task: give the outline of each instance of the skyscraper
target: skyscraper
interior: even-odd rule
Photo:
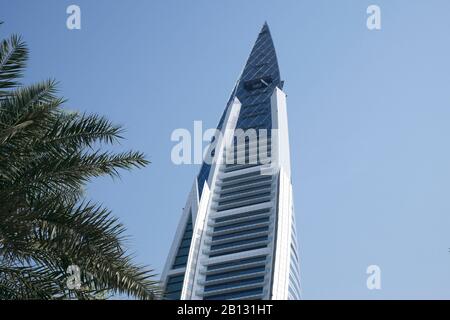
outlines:
[[[162,276],[162,281],[167,299],[206,300],[239,299],[300,299],[299,261],[291,180],[286,99],[280,75],[274,46],[268,26],[264,24],[243,70],[236,84],[217,127],[218,134],[213,139],[208,153],[214,160],[204,161],[187,200]]]

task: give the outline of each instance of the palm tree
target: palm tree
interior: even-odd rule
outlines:
[[[121,139],[122,128],[97,115],[70,113],[62,108],[64,100],[56,96],[56,82],[50,80],[27,86],[19,84],[28,56],[27,47],[20,37],[15,35],[0,42],[0,299],[89,299],[112,294],[119,294],[141,299],[155,299],[160,293],[152,271],[146,267],[133,263],[132,256],[124,249],[124,226],[105,208],[84,199],[83,187],[92,178],[105,175],[117,177],[119,169],[143,168],[148,162],[140,152],[115,153],[101,150],[99,146],[113,144]],[[75,287],[69,284],[74,280]]]

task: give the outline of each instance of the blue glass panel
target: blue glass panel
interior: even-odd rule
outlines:
[[[180,268],[185,266],[187,261],[189,250],[192,239],[192,216],[191,212],[189,212],[189,216],[186,224],[182,239],[179,246],[172,269],[175,269]]]
[[[248,251],[265,248],[268,246],[266,245],[256,245],[255,243],[255,245],[245,248],[246,249],[240,248],[241,249],[232,250],[220,253],[211,254],[210,257],[216,257],[221,256],[228,255],[236,253]]]
[[[255,233],[261,232],[268,231],[269,227],[267,226],[265,227],[261,227],[252,229],[248,229],[243,231],[235,232],[223,235],[215,236],[212,237],[212,240],[221,240],[235,237]]]
[[[204,298],[204,300],[217,300],[234,299],[248,296],[262,294],[263,290],[262,286],[261,288],[257,288],[253,289],[239,291],[230,293],[214,295],[207,297]]]
[[[257,262],[261,262],[266,260],[266,256],[257,256],[259,257],[246,258],[235,260],[234,260],[227,262],[210,265],[207,268],[208,271],[215,270],[228,267],[231,266],[235,266],[240,265]]]
[[[259,267],[254,267],[241,270],[232,271],[210,275],[206,276],[206,281],[221,279],[223,279],[236,276],[250,274],[258,272],[261,272],[265,270],[265,266],[257,266]]]
[[[250,243],[264,241],[268,239],[268,236],[259,236],[261,237],[257,237],[249,239],[234,241],[229,242],[222,244],[217,245],[213,245],[211,246],[211,250],[215,250],[222,249],[235,246],[248,244]]]
[[[234,228],[248,226],[253,225],[257,223],[260,223],[269,221],[269,217],[266,217],[258,219],[243,222],[227,225],[225,226],[215,227],[214,231],[221,231]]]
[[[178,300],[181,298],[181,294],[184,277],[184,273],[179,275],[169,276],[166,286],[164,294],[164,298],[166,299],[173,300]]]
[[[236,214],[230,215],[224,217],[220,217],[215,219],[215,222],[223,222],[240,218],[246,217],[253,216],[270,212],[271,209],[270,208],[266,208],[264,209],[254,210],[243,213]]]
[[[214,291],[216,290],[227,289],[246,285],[259,283],[264,281],[264,276],[259,276],[261,277],[249,278],[251,279],[246,279],[235,281],[231,281],[223,284],[211,285],[206,285],[204,289],[205,292]]]

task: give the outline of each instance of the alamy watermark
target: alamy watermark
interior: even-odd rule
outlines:
[[[241,128],[220,130],[218,129],[208,129],[203,132],[202,121],[194,121],[194,125],[193,136],[188,129],[180,128],[173,131],[171,135],[171,141],[176,142],[171,151],[171,162],[177,165],[188,164],[215,164],[222,156],[224,164],[270,164],[272,151],[275,148],[278,135],[278,129],[239,129]],[[223,153],[219,151],[223,149]]]
[[[98,291],[94,289],[95,287],[90,285],[94,278],[91,273],[85,272],[84,275],[84,280],[87,281],[83,284],[81,273],[81,268],[76,265],[69,265],[66,271],[67,278],[66,279],[66,285],[67,289],[74,291],[83,292],[90,292],[92,298],[100,300],[108,299],[108,289]]]
[[[366,21],[366,25],[369,30],[381,30],[381,10],[379,6],[377,5],[371,5],[367,7],[366,13],[369,15]]]
[[[76,265],[71,265],[67,268],[66,272],[68,275],[66,282],[67,288],[71,290],[80,290],[82,285],[81,278],[81,272],[80,268]]]
[[[66,20],[66,25],[67,29],[72,30],[80,30],[81,28],[81,10],[79,6],[77,5],[72,4],[67,7],[66,12],[69,15]]]
[[[75,4],[70,4],[66,9],[66,14],[70,15],[66,18],[66,27],[70,30],[81,30],[81,7]],[[366,12],[369,16],[368,16],[366,21],[366,25],[369,30],[381,30],[381,9],[378,5],[372,4],[367,7]]]
[[[366,281],[366,285],[369,290],[381,290],[381,268],[377,265],[371,265],[367,267],[366,272],[369,275]]]

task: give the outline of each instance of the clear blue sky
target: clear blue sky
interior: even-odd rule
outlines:
[[[205,127],[215,127],[234,84],[264,21],[268,21],[274,39],[288,100],[293,181],[302,265],[303,295],[305,299],[326,298],[450,298],[450,83],[450,1],[365,0],[253,1],[220,0],[172,1],[61,1],[0,1],[0,19],[6,22],[0,29],[2,37],[14,31],[23,35],[31,50],[31,58],[26,76],[26,83],[51,77],[61,81],[61,94],[68,99],[67,108],[103,114],[128,128],[123,149],[134,148],[145,152],[153,162],[148,168],[124,174],[120,180],[98,179],[88,186],[89,197],[106,205],[125,223],[132,238],[129,244],[140,262],[148,264],[161,271],[189,190],[199,166],[174,166],[170,159],[170,133],[177,128],[192,129],[194,120],[203,120]],[[382,31],[368,31],[366,27],[366,7],[377,3],[382,9]],[[370,292],[366,287],[366,267],[373,263],[382,269],[382,290]],[[71,4],[80,5],[82,14],[82,30],[66,30],[66,7]]]

